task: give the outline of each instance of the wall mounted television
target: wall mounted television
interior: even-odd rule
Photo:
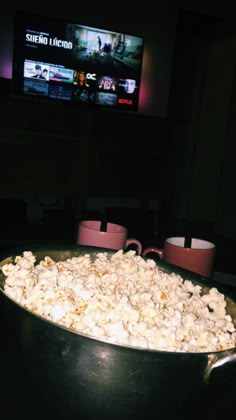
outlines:
[[[114,108],[125,110],[138,111],[144,41],[142,36],[89,26],[74,22],[25,12],[17,11],[15,15],[13,62],[13,81],[14,93],[27,96],[41,97],[56,101],[62,101]]]

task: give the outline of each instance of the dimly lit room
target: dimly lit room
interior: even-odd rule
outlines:
[[[139,4],[131,0],[124,4],[113,4],[105,0],[101,3],[69,3],[57,8],[54,4],[41,5],[25,0],[6,3],[0,15],[1,186],[0,193],[0,236],[1,414],[3,420],[14,420],[23,414],[25,419],[45,419],[138,420],[189,420],[195,411],[197,417],[221,419],[232,412],[236,373],[236,216],[235,182],[236,130],[235,120],[236,100],[236,7],[226,1],[220,6],[210,1],[169,0]],[[50,277],[54,287],[46,290]]]

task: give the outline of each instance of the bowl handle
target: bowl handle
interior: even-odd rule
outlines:
[[[204,372],[204,382],[207,383],[209,382],[209,379],[212,372],[215,368],[219,367],[231,362],[235,362],[236,360],[236,348],[235,348],[222,352],[224,353],[214,354],[210,354],[208,357],[208,362],[206,368]]]
[[[152,253],[156,253],[162,261],[164,255],[163,251],[164,250],[159,248],[153,247],[149,247],[145,249],[144,250],[142,254],[142,256],[147,256],[147,254]]]
[[[137,248],[137,252],[140,256],[142,252],[142,245],[140,241],[134,238],[129,238],[131,239],[127,239],[126,243],[126,247],[125,245],[126,249],[129,245],[135,244]]]

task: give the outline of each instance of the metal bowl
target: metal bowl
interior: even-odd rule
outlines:
[[[123,418],[130,420],[143,418],[172,420],[189,418],[190,411],[199,402],[199,398],[206,402],[211,400],[212,394],[223,380],[224,391],[230,392],[236,381],[236,348],[225,351],[206,353],[176,353],[142,349],[113,344],[69,330],[32,313],[10,299],[3,290],[4,276],[0,275],[0,307],[2,340],[1,344],[6,363],[10,363],[24,383],[34,390],[35,399],[40,398],[41,403],[51,408],[59,418],[68,419],[83,418],[95,420],[117,420]],[[204,293],[214,286],[225,295],[228,311],[236,324],[236,308],[235,297],[227,291],[227,287],[213,283],[195,274],[160,261],[158,265],[166,272],[174,272],[202,286]],[[116,252],[100,248],[82,247],[41,247],[30,246],[39,261],[47,255],[58,261],[74,256],[106,251],[112,254]],[[21,255],[25,249],[19,249],[2,256],[0,266],[13,261],[16,255]],[[214,407],[218,406],[214,400]]]

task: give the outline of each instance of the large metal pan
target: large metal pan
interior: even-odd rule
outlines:
[[[5,356],[5,363],[11,365],[24,383],[33,390],[35,400],[53,409],[55,413],[55,418],[97,420],[136,420],[144,418],[162,420],[188,419],[199,411],[203,419],[209,417],[220,418],[230,410],[230,395],[233,395],[236,383],[236,349],[212,353],[180,353],[144,350],[109,343],[76,333],[52,323],[33,314],[12,301],[3,291],[4,278],[1,273],[0,305],[1,327],[1,346]],[[167,272],[175,272],[203,286],[207,291],[210,286],[216,286],[226,297],[228,311],[236,323],[236,304],[232,293],[227,294],[227,287],[213,283],[199,276],[158,261],[161,268]],[[41,248],[32,246],[30,250],[36,255],[39,260],[49,255],[56,260],[63,260],[71,256],[89,252],[94,253],[99,249],[86,247],[45,247]],[[8,262],[13,262],[15,255],[21,255],[25,249],[21,249],[2,256],[0,266]],[[216,396],[220,394],[224,400]]]

